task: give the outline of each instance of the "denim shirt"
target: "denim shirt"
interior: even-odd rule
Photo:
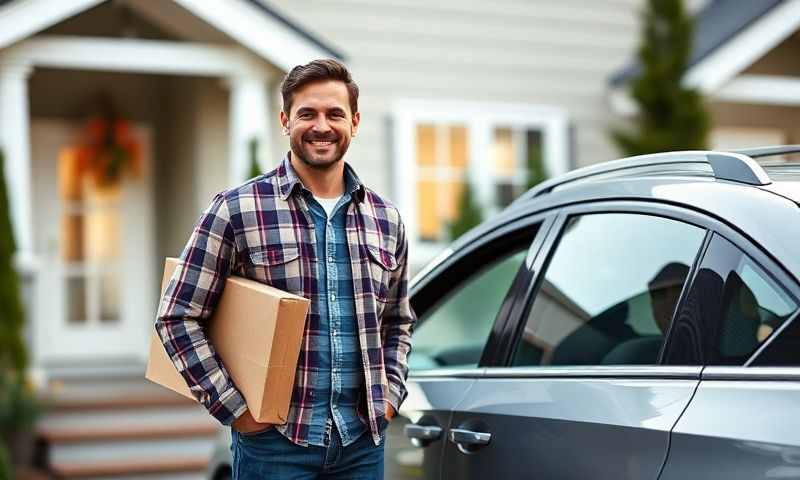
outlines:
[[[368,429],[356,411],[363,382],[363,372],[355,314],[351,264],[346,235],[346,207],[351,197],[347,189],[334,208],[329,223],[325,210],[310,194],[307,198],[308,206],[315,225],[319,289],[318,294],[319,328],[312,336],[319,362],[316,367],[318,382],[313,387],[312,417],[309,427],[308,444],[324,446],[333,421],[344,446],[352,443]]]

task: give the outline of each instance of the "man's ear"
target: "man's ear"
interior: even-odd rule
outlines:
[[[289,130],[288,123],[289,120],[287,116],[283,110],[281,110],[279,114],[279,120],[282,126],[282,132],[285,136],[289,134]]]
[[[358,129],[360,122],[360,112],[356,112],[352,117],[352,135],[355,136],[358,130]]]

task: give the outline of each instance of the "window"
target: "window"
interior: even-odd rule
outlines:
[[[418,326],[414,331],[409,365],[410,369],[428,369],[448,366],[473,367],[478,365],[482,352],[502,303],[527,253],[527,247],[517,247],[502,257],[490,263],[467,278],[421,315]],[[465,258],[465,262],[475,261],[470,258]]]
[[[493,183],[495,187],[494,198],[496,206],[502,208],[507,206],[521,194],[545,179],[545,173],[542,161],[542,132],[538,130],[501,127],[494,129],[492,147]]]
[[[462,125],[445,125],[419,124],[417,128],[416,158],[418,171],[417,186],[417,214],[420,238],[427,240],[436,240],[447,237],[446,226],[455,220],[458,210],[458,203],[463,193],[467,180],[468,141],[466,128]]]
[[[509,204],[532,185],[548,177],[568,171],[568,125],[566,113],[561,108],[464,102],[403,100],[394,107],[395,133],[394,143],[396,164],[395,185],[399,207],[405,220],[412,247],[420,259],[429,260],[453,239],[449,228],[463,212],[472,212],[471,218],[487,219]],[[471,208],[461,208],[466,199]]]
[[[676,318],[669,345],[665,352],[665,359],[668,363],[683,365],[743,365],[756,350],[797,308],[797,304],[761,267],[725,238],[715,234],[705,255],[689,293]]]
[[[569,219],[545,271],[513,358],[513,365],[612,365],[655,364],[683,286],[704,239],[705,229],[662,217],[639,214],[606,213],[583,215]]]

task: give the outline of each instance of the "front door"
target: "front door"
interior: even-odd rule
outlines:
[[[137,173],[124,169],[120,181],[100,186],[86,174],[86,167],[78,167],[74,149],[81,137],[82,124],[64,120],[34,120],[31,125],[33,175],[35,248],[41,262],[34,301],[34,359],[44,367],[77,364],[118,364],[143,363],[146,357],[146,338],[154,318],[153,259],[154,251],[151,164],[151,129],[143,125],[133,126],[132,134],[141,151]]]

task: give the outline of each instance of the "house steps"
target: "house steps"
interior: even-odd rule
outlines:
[[[117,375],[72,375],[49,379],[47,393],[43,398],[49,406],[37,422],[36,434],[40,447],[39,457],[42,468],[54,478],[74,479],[175,480],[199,480],[204,478],[220,425],[197,403],[145,380],[142,372],[137,375],[125,372]]]

